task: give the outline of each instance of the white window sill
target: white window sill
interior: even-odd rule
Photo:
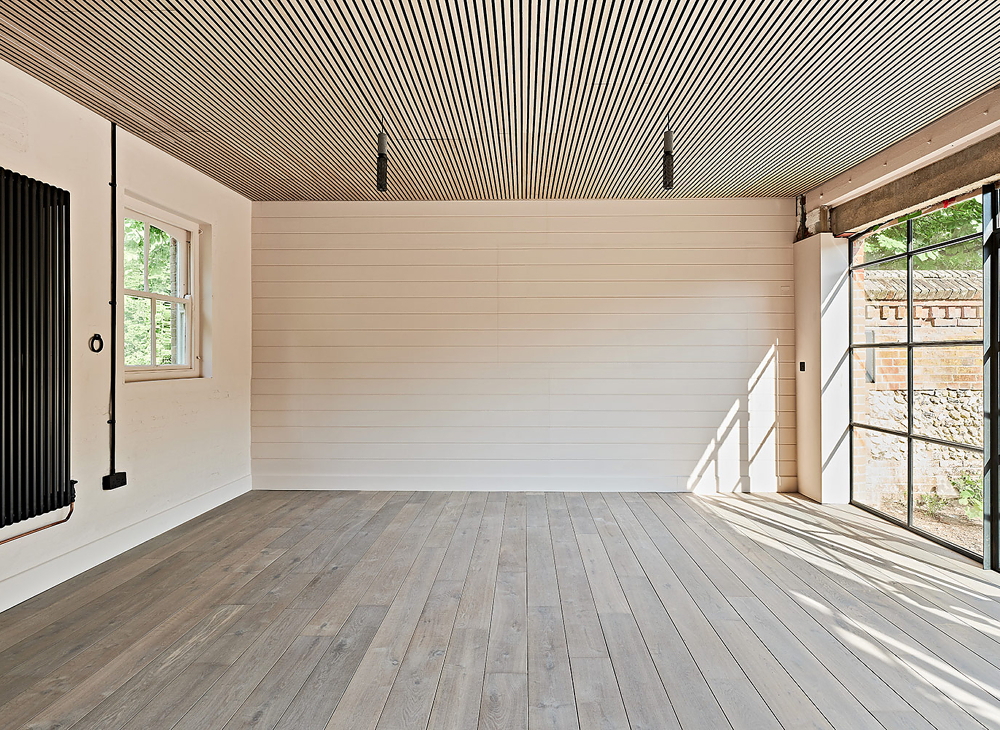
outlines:
[[[188,380],[201,379],[203,376],[196,370],[188,368],[180,368],[176,369],[151,369],[125,370],[125,383],[142,382],[166,381],[175,380]]]

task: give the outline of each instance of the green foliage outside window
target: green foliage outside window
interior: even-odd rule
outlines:
[[[184,350],[186,339],[187,313],[185,304],[161,300],[155,301],[155,359],[154,363],[152,335],[153,299],[126,295],[124,299],[124,353],[126,366],[172,365],[187,364],[187,354]],[[126,218],[124,226],[124,285],[126,289],[182,297],[188,294],[184,285],[183,269],[179,272],[178,243],[170,234],[141,220]],[[148,251],[148,266],[145,260]],[[146,246],[147,230],[149,239]]]
[[[141,220],[125,219],[124,259],[124,288],[139,291],[145,290],[144,279],[144,246],[145,224]]]
[[[968,519],[977,521],[982,520],[984,513],[983,507],[984,497],[983,479],[968,473],[963,473],[956,478],[950,480],[952,485],[959,493],[959,503],[965,510]]]
[[[180,313],[184,306],[173,302],[157,301],[156,306],[156,365],[184,364],[185,359],[180,348],[183,346]]]
[[[149,366],[151,362],[151,341],[150,326],[151,300],[132,296],[124,296],[124,350],[126,366]]]
[[[947,499],[939,495],[935,492],[930,493],[918,496],[918,502],[931,517],[935,517],[947,504]]]
[[[975,197],[923,215],[915,213],[902,217],[899,222],[889,227],[875,231],[864,239],[864,259],[870,261],[903,253],[907,250],[907,221],[913,218],[913,248],[920,248],[977,233],[982,230],[982,200]],[[939,270],[981,270],[982,262],[981,253],[973,250],[966,246],[960,250],[949,247],[920,254],[918,260],[935,262],[933,268]],[[906,270],[906,258],[881,264],[880,269]]]
[[[177,292],[177,243],[170,235],[154,226],[149,226],[150,239],[149,244],[149,291],[174,296],[182,296],[184,292]]]

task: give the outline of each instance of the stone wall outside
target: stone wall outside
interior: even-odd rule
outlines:
[[[914,402],[914,433],[974,445],[982,445],[983,393],[982,347],[977,341],[983,338],[983,303],[981,299],[954,299],[947,293],[938,299],[917,299],[914,308]],[[907,374],[905,272],[879,271],[878,277],[855,274],[853,304],[853,339],[855,343],[900,343],[899,347],[885,347],[855,350],[852,367],[854,421],[906,433]],[[905,439],[869,432],[863,448],[854,450],[855,485],[863,484],[867,499],[873,505],[899,499],[900,489],[905,492],[907,460]],[[932,450],[921,448],[914,461],[914,487],[917,494],[934,493],[944,496],[956,495],[954,483],[966,474],[978,477],[983,469],[980,454],[959,449],[936,447]],[[919,347],[919,342],[969,340],[970,345]]]

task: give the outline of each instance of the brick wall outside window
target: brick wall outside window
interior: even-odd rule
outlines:
[[[931,272],[937,277],[914,287],[913,317],[914,365],[914,434],[982,446],[983,393],[983,319],[982,278],[980,272]],[[907,429],[907,329],[906,274],[905,270],[854,270],[852,286],[852,335],[854,344],[877,343],[899,343],[899,347],[856,348],[852,357],[853,420],[905,433]],[[864,502],[904,520],[907,474],[907,439],[868,431],[856,443],[854,451],[855,493],[862,484]],[[983,458],[976,452],[914,442],[914,467],[915,519],[930,495],[955,502],[966,477],[980,479]],[[924,343],[954,340],[969,341],[969,345],[920,346]],[[939,522],[946,517],[939,513],[934,518]]]

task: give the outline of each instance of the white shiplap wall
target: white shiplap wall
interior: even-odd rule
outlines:
[[[255,488],[312,488],[795,491],[792,245],[794,230],[793,202],[787,199],[392,203],[272,202],[254,203],[252,448]]]

